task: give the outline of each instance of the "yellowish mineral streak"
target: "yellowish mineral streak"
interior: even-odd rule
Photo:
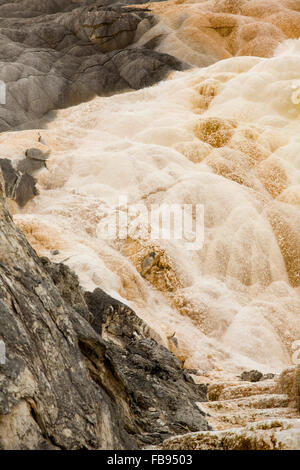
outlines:
[[[200,1],[188,0],[170,0],[166,2],[150,3],[148,6],[161,20],[154,31],[149,32],[148,36],[153,35],[155,31],[160,32],[162,41],[160,47],[160,51],[170,53],[197,66],[205,66],[218,60],[234,56],[248,56],[271,57],[277,46],[286,39],[294,39],[300,37],[300,9],[298,0],[204,0]]]

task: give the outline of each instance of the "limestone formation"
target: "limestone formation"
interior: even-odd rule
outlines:
[[[297,40],[284,44],[292,56],[282,56],[282,48],[269,60],[282,41],[300,37],[300,9],[298,0],[173,0],[146,3],[141,0],[0,0],[0,127],[2,150],[0,157],[0,449],[64,449],[69,450],[154,448],[161,449],[294,449],[300,447],[300,366],[295,364],[279,376],[252,370],[241,373],[246,363],[268,372],[287,363],[299,330],[297,291],[299,284],[298,182],[293,166],[298,154],[297,125],[300,97]],[[148,204],[179,202],[205,205],[205,243],[202,253],[186,256],[179,243],[150,245],[130,238],[109,244],[95,236],[109,197],[122,189],[136,200]],[[121,93],[147,87],[193,66],[201,67],[176,76],[168,83],[133,93]],[[105,286],[135,306],[136,311],[95,286]],[[77,276],[60,260],[68,260],[90,291],[84,292]],[[39,257],[26,239],[25,233],[40,253],[52,257]],[[24,233],[15,226],[7,206],[13,209],[14,219]],[[104,97],[76,107],[98,95]],[[137,315],[138,309],[151,326]],[[202,68],[229,57],[207,69]]]
[[[283,40],[299,38],[300,32],[300,15],[299,2],[295,0],[268,0],[263,2],[259,0],[212,0],[193,2],[186,0],[181,1],[173,0],[151,4],[151,10],[164,24],[164,30],[168,32],[163,39],[159,47],[159,51],[167,51],[178,58],[183,58],[191,64],[203,67],[211,64],[219,60],[235,56],[249,56],[270,57]]]

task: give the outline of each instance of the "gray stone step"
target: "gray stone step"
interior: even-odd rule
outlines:
[[[234,384],[235,385],[229,385],[225,383],[219,384],[213,384],[208,387],[208,398],[213,401],[220,400],[228,400],[238,398],[248,397],[252,395],[256,395],[265,394],[269,393],[272,394],[276,393],[278,387],[277,383],[273,380],[267,380],[260,382],[252,383],[250,382]]]
[[[251,424],[245,427],[234,428],[216,431],[209,431],[190,433],[165,440],[160,448],[167,450],[285,450],[299,450],[300,446],[300,419],[292,419],[274,420],[270,419]]]
[[[287,408],[289,401],[289,397],[285,394],[262,394],[258,395],[251,395],[247,397],[228,400],[208,401],[210,402],[201,403],[202,409],[210,413],[209,410],[214,411],[232,411],[240,409],[251,408],[263,409],[272,408]]]
[[[268,419],[295,419],[299,417],[295,411],[291,409],[287,408],[269,408],[267,409],[251,409],[241,410],[233,412],[219,412],[221,413],[215,412],[207,417],[209,423],[214,429],[219,430],[226,429],[230,427],[241,426],[246,426],[249,424],[257,422]]]

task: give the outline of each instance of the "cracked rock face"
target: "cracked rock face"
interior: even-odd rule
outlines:
[[[53,283],[44,271],[42,264],[21,233],[16,229],[4,207],[3,191],[0,203],[0,256],[1,260],[0,275],[0,336],[6,346],[6,363],[0,366],[0,448],[7,449],[68,448],[66,449],[132,447],[133,443],[113,410],[112,403],[105,390],[98,387],[91,380],[78,345],[78,335],[81,330],[88,336],[97,338],[96,334],[85,320],[63,300]]]
[[[190,431],[209,429],[206,420],[197,403],[205,400],[205,392],[182,368],[176,357],[154,339],[155,335],[133,311],[100,290],[84,295],[79,286],[77,277],[64,265],[51,263],[45,258],[39,258],[27,242],[24,236],[15,226],[6,208],[4,193],[4,183],[1,175],[0,194],[0,339],[6,344],[6,362],[0,365],[0,449],[130,449],[161,442],[166,437]]]
[[[169,55],[151,50],[149,46],[138,47],[136,43],[142,35],[155,25],[156,19],[147,9],[113,6],[113,2],[99,2],[95,1],[79,2],[45,0],[41,1],[0,2],[0,55],[1,59],[0,78],[6,85],[6,104],[0,107],[0,131],[18,127],[32,127],[36,121],[52,110],[77,104],[98,95],[110,94],[127,89],[136,89],[151,85],[162,79],[173,70],[180,70],[186,67],[183,63]]]

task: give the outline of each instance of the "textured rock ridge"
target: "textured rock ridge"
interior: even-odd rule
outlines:
[[[127,449],[140,447],[146,443],[159,443],[166,437],[193,430],[208,429],[206,420],[196,403],[205,400],[205,389],[195,384],[189,375],[183,371],[176,357],[151,337],[151,331],[133,311],[100,290],[84,295],[80,288],[77,277],[65,266],[52,264],[45,258],[40,259],[14,224],[7,210],[4,195],[4,183],[1,175],[0,208],[0,338],[6,345],[6,362],[0,366],[0,449]],[[105,339],[100,336],[101,326],[103,331]]]
[[[147,10],[134,8],[102,2],[55,2],[51,0],[41,2],[16,2],[0,5],[0,48],[1,64],[0,79],[6,84],[6,103],[0,108],[0,130],[7,130],[17,126],[30,126],[27,121],[32,122],[44,116],[48,111],[73,105],[92,98],[96,95],[110,94],[126,89],[136,89],[151,85],[160,80],[173,70],[180,70],[185,67],[180,61],[167,54],[156,52],[147,46],[141,47],[136,46],[137,40],[156,23],[155,17]]]

